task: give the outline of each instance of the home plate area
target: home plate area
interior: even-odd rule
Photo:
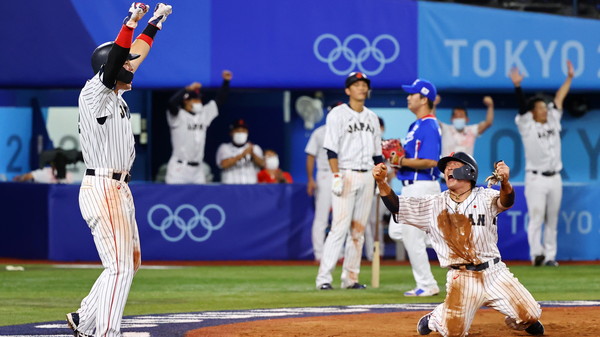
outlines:
[[[356,305],[352,306],[264,309],[233,311],[217,311],[131,316],[124,317],[122,325],[123,337],[163,337],[234,336],[318,336],[333,334],[340,336],[417,336],[416,323],[421,316],[434,308],[437,304],[421,304]],[[584,332],[597,333],[600,327],[600,301],[572,301],[568,302],[549,301],[540,303],[543,309],[542,320],[546,328],[546,336],[565,336],[565,333],[574,332],[579,336],[589,336]],[[74,336],[64,320],[49,322],[0,327],[0,337],[69,337]],[[487,308],[478,312],[468,336],[489,336],[488,329],[494,330],[494,336],[527,336],[524,332],[511,330],[504,326],[503,317],[498,313]],[[586,331],[580,330],[585,321]]]

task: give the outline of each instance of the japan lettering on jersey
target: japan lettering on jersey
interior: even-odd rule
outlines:
[[[441,130],[435,116],[431,115],[426,116],[417,120],[410,125],[409,130],[406,136],[402,141],[403,146],[406,153],[406,158],[410,158],[429,159],[438,161],[441,153]],[[406,167],[402,167],[397,173],[398,180],[436,180],[440,173],[437,167],[426,169],[418,170]]]
[[[464,202],[456,203],[450,198],[449,191],[437,194],[420,197],[409,197],[399,196],[400,206],[398,217],[400,222],[417,227],[429,233],[432,245],[437,254],[442,267],[457,264],[479,264],[483,262],[500,256],[497,244],[498,237],[497,230],[497,215],[505,210],[498,208],[497,201],[499,197],[499,191],[490,188],[476,187]]]
[[[190,162],[202,162],[204,158],[204,153],[207,129],[215,118],[218,116],[218,109],[215,101],[213,99],[203,106],[202,112],[194,114],[190,113],[184,109],[180,109],[177,115],[173,116],[171,113],[167,112],[167,119],[171,132],[171,139],[173,148],[173,152],[172,156],[179,160]]]
[[[381,131],[379,125],[379,120],[376,114],[368,108],[364,107],[362,112],[357,112],[353,110],[346,104],[341,104],[331,110],[327,116],[324,148],[337,153],[338,157],[338,167],[341,169],[370,170],[374,165],[373,157],[382,155],[381,142]]]
[[[87,82],[79,95],[79,124],[80,142],[84,160],[87,168],[107,168],[122,171],[129,171],[135,158],[135,143],[130,121],[129,109],[121,94],[117,95],[113,90],[106,87],[100,80],[100,72]]]
[[[556,109],[553,102],[548,105],[547,122],[542,124],[533,120],[533,113],[529,111],[522,115],[517,114],[515,120],[522,138],[525,151],[526,165],[526,170],[551,171],[558,171],[562,170],[561,147],[561,136],[560,138],[561,126],[560,122],[562,115],[562,110]]]

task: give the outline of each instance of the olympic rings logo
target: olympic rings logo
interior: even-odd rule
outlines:
[[[187,204],[183,204],[176,208],[174,212],[167,206],[163,204],[156,204],[148,212],[147,219],[150,226],[154,229],[160,231],[164,239],[171,242],[175,242],[179,241],[187,234],[189,238],[196,242],[201,242],[205,241],[211,236],[212,232],[219,229],[224,225],[226,217],[225,213],[221,207],[215,204],[210,204],[203,207],[200,212],[193,205]],[[153,214],[160,210],[166,211],[166,216],[160,221],[158,225],[154,223]],[[202,235],[197,235],[193,232],[199,224],[204,228],[200,232],[206,232]],[[191,211],[191,216],[186,217],[187,222],[181,214],[185,210]],[[219,216],[207,217],[207,211],[214,210]],[[216,218],[220,220],[215,223],[210,218]],[[168,230],[173,227],[169,232]]]
[[[400,46],[397,40],[392,36],[388,34],[383,34],[376,37],[371,44],[365,36],[358,34],[352,34],[345,38],[343,42],[336,36],[332,34],[327,33],[319,36],[315,41],[313,47],[313,52],[318,60],[328,64],[330,70],[337,75],[347,75],[357,67],[359,71],[371,76],[379,74],[384,68],[386,64],[393,62],[397,59],[400,51]],[[383,51],[377,45],[383,41],[390,41],[393,47],[393,53],[388,57],[385,56]],[[321,43],[326,40],[332,40],[335,46],[331,51],[324,56],[320,51]],[[371,57],[380,64],[373,70],[366,69],[363,63]],[[343,56],[350,64],[348,67],[343,69],[339,69],[333,64]],[[350,48],[349,44],[355,40],[365,46],[357,52]]]

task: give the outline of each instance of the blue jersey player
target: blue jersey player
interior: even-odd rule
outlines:
[[[408,109],[415,114],[417,120],[410,125],[407,135],[402,142],[406,153],[400,162],[401,167],[397,173],[397,177],[403,185],[402,196],[414,197],[440,193],[441,189],[438,179],[440,173],[437,167],[437,163],[441,153],[441,130],[433,111],[436,94],[436,87],[431,83],[422,79],[417,79],[410,85],[403,85],[403,89],[408,93],[407,99]],[[390,221],[389,234],[393,239],[398,240],[402,239],[409,258],[417,287],[404,293],[405,296],[433,296],[439,293],[438,285],[432,274],[426,250],[426,233],[413,226],[404,226],[394,221],[393,216]]]

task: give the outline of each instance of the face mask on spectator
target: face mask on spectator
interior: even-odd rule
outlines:
[[[248,137],[248,133],[244,132],[236,132],[234,133],[233,134],[233,143],[239,146],[245,144],[247,141]]]
[[[466,124],[466,119],[464,118],[454,118],[452,122],[454,127],[459,131],[463,130]]]
[[[192,103],[192,107],[191,109],[193,113],[198,114],[202,112],[203,107],[202,103]]]
[[[266,168],[269,170],[277,170],[279,167],[279,160],[278,156],[270,156],[265,159]]]

